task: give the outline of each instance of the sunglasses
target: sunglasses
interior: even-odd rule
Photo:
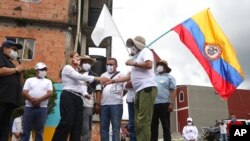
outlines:
[[[47,68],[41,68],[43,69],[39,69],[37,70],[43,71],[47,71]]]

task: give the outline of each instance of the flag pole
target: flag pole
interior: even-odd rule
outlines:
[[[149,48],[149,46],[150,46],[160,39],[161,38],[167,34],[171,31],[172,31],[172,28],[168,30],[154,40],[149,44],[145,46],[147,47],[144,48]],[[133,60],[140,54],[138,53],[132,57],[131,60]]]
[[[160,36],[154,40],[149,44],[146,46],[147,48],[153,44],[161,38],[167,34],[171,31],[172,31],[172,27],[171,29],[167,31]]]

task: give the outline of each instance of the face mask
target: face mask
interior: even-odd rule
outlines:
[[[10,57],[13,59],[17,59],[18,55],[18,53],[16,51],[12,50],[11,49]]]
[[[190,126],[192,125],[192,122],[190,122],[186,123]]]
[[[42,78],[44,78],[46,75],[46,71],[39,71],[38,76]]]
[[[112,73],[113,71],[113,66],[109,65],[108,66],[107,64],[106,69],[108,73]]]
[[[231,122],[232,120],[233,122],[237,120],[235,118],[231,118]]]
[[[158,65],[156,69],[157,72],[160,73],[164,71],[164,67],[160,65]]]
[[[75,65],[80,65],[80,60],[74,59],[73,58],[72,63]]]
[[[137,49],[134,45],[131,49],[131,56],[135,56],[133,55],[137,54]]]
[[[82,66],[83,70],[85,71],[89,71],[91,67],[91,65],[87,63],[83,63]]]

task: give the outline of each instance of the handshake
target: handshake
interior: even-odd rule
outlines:
[[[114,80],[110,79],[111,78],[101,77],[95,77],[95,81],[96,80],[100,82],[100,84],[105,85],[111,84],[114,83]]]

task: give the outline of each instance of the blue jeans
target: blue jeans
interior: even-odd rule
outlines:
[[[220,134],[220,138],[221,136],[220,140],[223,141],[227,141],[227,134]]]
[[[134,117],[135,111],[134,106],[134,102],[127,102],[128,106],[129,120],[128,126],[128,130],[130,134],[130,141],[136,141],[136,135],[134,121]]]
[[[35,141],[43,141],[43,135],[44,127],[47,117],[47,108],[45,107],[26,107],[24,108],[23,123],[23,133],[21,137],[21,141],[29,141],[30,137],[30,132],[31,134],[32,129],[35,129]]]
[[[123,105],[121,104],[117,105],[102,105],[100,111],[100,127],[101,141],[109,141],[109,132],[110,122],[112,125],[112,141],[120,141],[120,132],[121,120],[123,112]]]

